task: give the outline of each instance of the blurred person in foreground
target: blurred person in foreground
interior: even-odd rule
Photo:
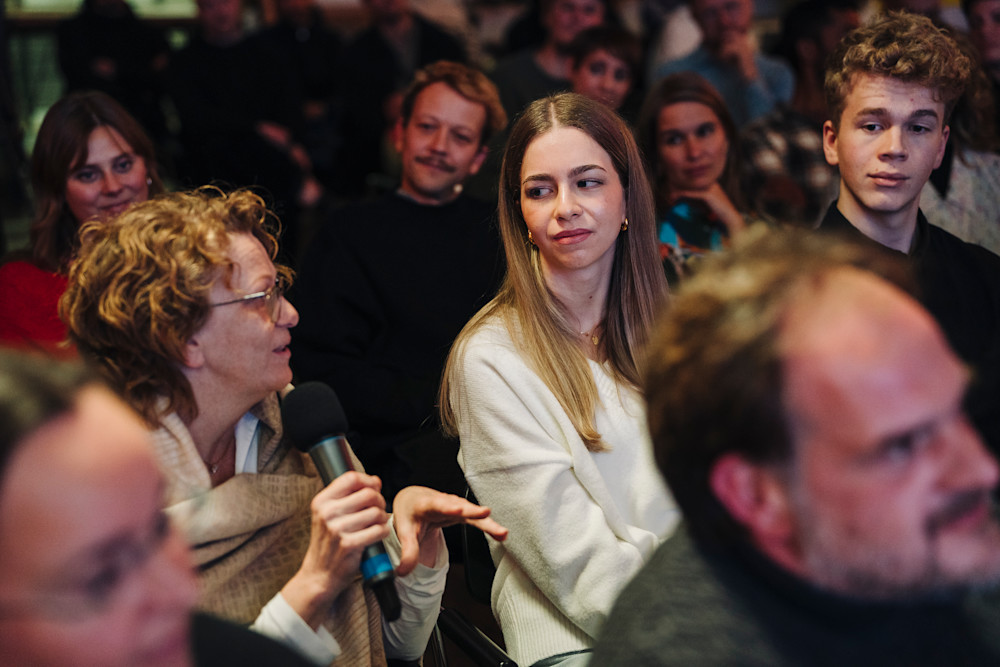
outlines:
[[[160,198],[137,207],[105,226],[92,225],[82,230],[83,244],[60,310],[82,355],[97,362],[110,382],[154,429],[154,447],[166,480],[165,505],[179,520],[193,546],[202,586],[199,607],[284,640],[320,664],[382,664],[387,657],[415,661],[423,652],[437,615],[447,567],[447,552],[439,528],[465,520],[502,539],[507,532],[487,517],[489,510],[429,489],[411,486],[397,494],[392,520],[387,516],[379,478],[350,471],[323,488],[310,461],[284,438],[278,396],[291,380],[288,343],[299,314],[283,296],[292,272],[272,262],[278,250],[271,228],[272,216],[258,196],[243,190],[229,194],[207,189]],[[404,615],[385,627],[371,592],[361,588],[359,566],[362,548],[386,537],[389,552],[399,561],[396,580]]]
[[[717,254],[685,285],[653,336],[644,387],[656,460],[685,516],[681,529],[655,555],[618,598],[595,651],[593,665],[995,665],[1000,658],[1000,528],[990,494],[998,482],[998,468],[961,407],[971,372],[952,352],[939,326],[921,305],[882,274],[906,284],[904,267],[877,250],[797,230],[792,233],[757,228],[744,234],[731,252]]]
[[[176,667],[244,664],[304,667],[311,664],[289,649],[248,630],[201,613],[192,613],[197,594],[195,574],[186,543],[162,509],[163,479],[156,466],[148,430],[136,414],[91,375],[76,366],[0,351],[0,656],[5,664],[38,667]]]

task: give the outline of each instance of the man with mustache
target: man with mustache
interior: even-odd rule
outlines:
[[[645,391],[656,460],[684,514],[683,528],[662,546],[622,594],[603,629],[593,660],[594,665],[996,665],[1000,656],[1000,527],[991,498],[1000,471],[961,407],[971,371],[957,358],[931,315],[885,275],[906,283],[905,265],[877,249],[799,230],[783,232],[755,229],[739,239],[731,253],[710,259],[674,300],[669,317],[652,337]]]
[[[445,357],[455,336],[470,317],[491,298],[502,276],[502,263],[492,207],[462,194],[463,184],[483,163],[491,136],[504,127],[507,120],[494,85],[479,70],[442,60],[419,71],[404,98],[400,120],[394,134],[402,165],[401,183],[395,191],[372,201],[355,204],[334,213],[307,251],[295,297],[302,321],[293,334],[293,367],[299,380],[320,380],[335,388],[356,435],[351,440],[366,469],[382,478],[386,497],[419,478],[425,486],[461,492],[465,485],[456,461],[457,443],[443,440],[438,428],[435,401]]]
[[[920,301],[937,320],[955,351],[974,371],[967,402],[970,416],[994,454],[1000,451],[1000,380],[1000,258],[979,246],[969,244],[927,221],[919,208],[920,194],[931,173],[941,164],[949,134],[949,116],[969,80],[972,63],[955,42],[924,16],[894,12],[846,36],[828,61],[825,88],[829,116],[823,127],[823,144],[827,162],[840,168],[839,196],[823,218],[819,229],[871,244],[908,261],[917,277]],[[982,220],[982,225],[996,225],[996,220]]]

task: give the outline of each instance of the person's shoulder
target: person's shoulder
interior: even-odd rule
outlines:
[[[492,79],[511,77],[515,76],[526,67],[537,68],[534,59],[534,49],[530,48],[526,48],[507,55],[501,58],[497,63],[491,74]]]
[[[758,68],[768,73],[778,73],[793,76],[793,69],[783,59],[758,51],[754,57]]]
[[[740,647],[732,645],[733,638],[730,632],[729,613],[736,600],[729,600],[721,582],[717,580],[683,526],[660,546],[643,568],[625,588],[614,605],[595,648],[594,663],[610,667],[631,665],[732,665],[749,663],[740,659]]]
[[[473,351],[477,354],[489,355],[499,350],[514,350],[513,340],[503,317],[495,311],[478,323],[475,329],[468,334],[465,343],[467,352]]]
[[[492,205],[481,199],[471,196],[465,194],[461,194],[447,206],[457,214],[468,218],[470,222],[477,222],[483,220],[490,220],[496,218],[496,204]]]
[[[315,667],[314,663],[290,648],[272,639],[252,631],[246,628],[204,613],[195,613],[192,618],[192,634],[191,641],[194,660],[197,667],[217,667],[233,665],[253,665],[257,667]]]
[[[708,52],[704,47],[700,46],[693,51],[679,58],[662,63],[658,68],[656,72],[656,78],[662,78],[672,74],[687,71],[693,71],[698,72],[704,69],[710,61],[710,57]]]
[[[66,276],[43,269],[26,257],[17,255],[11,257],[0,265],[0,284],[7,286],[32,285],[36,292],[43,286],[50,286],[60,292],[65,290],[67,282]]]
[[[926,226],[929,242],[929,246],[935,253],[945,253],[957,257],[964,258],[978,268],[1000,277],[1000,257],[991,251],[979,245],[965,241],[946,230],[928,222]],[[1000,283],[996,286],[1000,290]]]
[[[346,203],[333,209],[327,216],[317,235],[317,239],[333,236],[342,238],[367,237],[373,229],[383,224],[397,221],[396,215],[406,210],[406,202],[393,192],[373,198]]]

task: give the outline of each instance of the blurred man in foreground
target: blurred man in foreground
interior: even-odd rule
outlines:
[[[750,233],[730,255],[712,259],[680,293],[665,324],[653,335],[646,389],[656,460],[684,513],[686,527],[664,545],[623,593],[604,628],[594,665],[789,665],[846,664],[995,665],[1000,657],[1000,605],[993,589],[1000,579],[1000,529],[991,500],[999,470],[961,408],[970,373],[954,354],[934,319],[913,299],[882,276],[893,270],[884,254],[827,237]]]

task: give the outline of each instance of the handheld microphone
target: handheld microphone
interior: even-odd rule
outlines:
[[[353,469],[345,433],[348,429],[346,416],[335,392],[327,385],[320,382],[307,382],[297,387],[286,396],[282,405],[282,419],[285,431],[298,449],[309,454],[317,468],[324,483],[328,484],[337,477]],[[393,621],[400,617],[401,608],[394,581],[394,569],[382,543],[378,541],[362,550],[361,570],[365,586],[371,588],[375,595],[386,620]]]

